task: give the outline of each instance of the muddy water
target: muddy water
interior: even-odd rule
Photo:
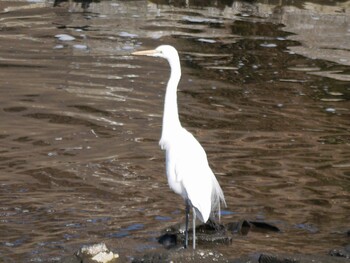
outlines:
[[[282,3],[275,1],[201,3],[155,4],[144,1],[100,1],[83,10],[79,4],[64,2],[54,8],[52,1],[2,1],[0,5],[0,103],[1,107],[0,122],[0,257],[6,262],[54,262],[72,253],[83,244],[103,242],[127,257],[159,247],[156,238],[164,227],[184,220],[182,200],[168,188],[164,171],[164,158],[159,146],[164,88],[169,73],[166,61],[129,56],[131,51],[155,47],[165,43],[174,45],[180,51],[183,74],[178,96],[182,124],[196,135],[207,151],[210,162],[224,190],[228,206],[223,213],[223,223],[243,219],[269,221],[283,230],[278,234],[252,234],[245,237],[234,236],[233,245],[216,248],[230,258],[266,251],[312,253],[327,253],[329,249],[348,243],[345,233],[349,228],[350,166],[349,82],[350,2],[316,4],[311,2]]]

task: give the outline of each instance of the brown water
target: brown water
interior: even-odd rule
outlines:
[[[270,251],[326,254],[331,248],[349,243],[345,233],[349,228],[350,208],[350,87],[350,1],[316,3],[295,1],[258,1],[254,3],[228,1],[179,3],[175,6],[141,1],[101,1],[84,10],[77,4],[66,2],[55,8],[52,1],[0,1],[0,175],[0,256],[4,262],[55,262],[75,252],[81,245],[102,242],[120,254],[129,257],[159,247],[156,240],[163,228],[183,221],[184,204],[180,197],[171,192],[166,182],[163,153],[158,147],[165,85],[168,77],[168,66],[164,60],[129,56],[131,51],[155,47],[165,43],[173,45],[180,51],[183,73],[178,96],[182,125],[195,134],[207,151],[210,162],[224,191],[228,205],[222,217],[224,223],[243,219],[268,221],[282,229],[281,233],[268,235],[252,233],[247,236],[234,236],[232,245],[214,248],[231,258],[246,254]],[[59,40],[57,34],[68,34],[76,39],[69,41]]]

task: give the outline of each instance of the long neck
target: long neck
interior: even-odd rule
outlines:
[[[167,141],[173,137],[172,134],[176,133],[176,132],[181,126],[178,113],[177,98],[177,87],[180,80],[181,74],[181,70],[179,58],[175,58],[169,61],[169,63],[171,68],[171,72],[169,80],[167,86],[166,90],[164,106],[163,119],[162,133],[161,140],[165,140]]]

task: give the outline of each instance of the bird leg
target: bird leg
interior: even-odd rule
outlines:
[[[185,230],[185,241],[184,248],[187,248],[188,246],[188,226],[189,220],[190,206],[189,201],[190,200],[186,199],[186,213],[185,211],[186,215]]]
[[[194,207],[193,209],[193,250],[195,250],[196,244],[196,212]]]

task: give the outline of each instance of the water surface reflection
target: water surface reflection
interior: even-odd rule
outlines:
[[[0,1],[2,30],[0,36],[1,129],[0,133],[1,203],[0,253],[8,262],[57,261],[64,255],[70,254],[83,244],[103,241],[127,256],[159,246],[155,239],[161,229],[182,220],[182,200],[167,187],[164,171],[164,157],[157,145],[160,133],[164,88],[168,75],[166,62],[130,57],[130,52],[137,49],[150,48],[165,43],[174,45],[180,50],[183,73],[179,94],[181,120],[206,148],[212,166],[224,190],[229,207],[222,219],[227,222],[245,218],[271,221],[283,230],[283,234],[235,236],[232,246],[216,248],[229,257],[263,251],[326,253],[331,247],[345,245],[349,214],[350,139],[349,132],[349,2],[338,2],[331,4],[299,1],[295,4],[261,1],[253,2],[188,2],[172,5],[142,1],[108,1],[92,2],[85,10],[72,2],[61,3],[55,8],[52,2]]]

